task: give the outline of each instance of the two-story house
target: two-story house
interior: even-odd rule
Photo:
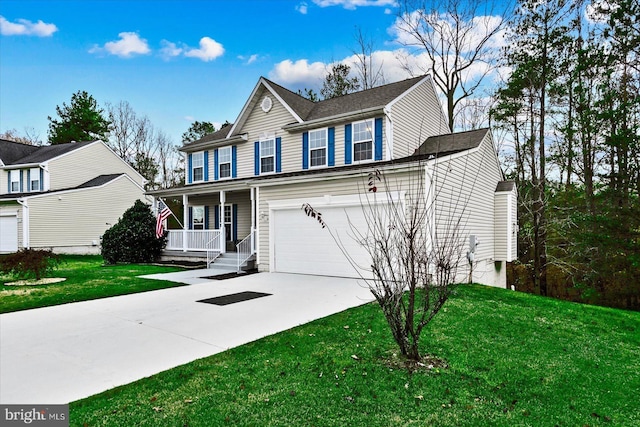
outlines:
[[[100,236],[138,199],[151,203],[144,194],[145,179],[101,141],[73,143],[47,146],[33,146],[0,139],[0,253],[14,252],[22,248],[50,249],[60,253],[99,253]]]
[[[381,170],[391,184],[386,190],[404,203],[411,181],[421,180],[430,191],[431,203],[436,206],[432,220],[444,232],[455,217],[462,238],[480,242],[474,254],[473,279],[482,283],[505,286],[505,263],[515,258],[515,186],[505,183],[489,129],[452,134],[429,76],[422,76],[322,101],[313,102],[265,78],[259,79],[234,124],[180,148],[186,158],[185,186],[149,193],[157,197],[182,197],[184,209],[184,230],[170,230],[168,249],[208,252],[210,262],[221,253],[237,250],[239,262],[253,255],[259,270],[347,277],[358,277],[359,273],[344,255],[343,250],[363,268],[371,264],[368,255],[353,237],[354,227],[367,226],[362,207],[368,172]],[[301,208],[307,202],[319,211],[341,243],[342,250],[327,231],[305,215]]]

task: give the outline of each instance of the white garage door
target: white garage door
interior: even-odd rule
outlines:
[[[17,216],[0,216],[0,252],[16,252],[18,249],[18,237]]]
[[[358,272],[350,263],[330,234],[327,229],[323,229],[316,219],[308,217],[301,208],[276,209],[272,211],[272,263],[274,271],[318,275],[360,278]],[[359,205],[334,207],[322,206],[315,208],[321,212],[324,220],[330,227],[332,232],[339,240],[342,247],[356,263],[366,269],[360,271],[366,277],[371,276],[365,272],[370,268],[370,257],[364,248],[353,238],[354,232],[348,221],[358,225],[359,229],[366,234],[366,229],[362,207]]]

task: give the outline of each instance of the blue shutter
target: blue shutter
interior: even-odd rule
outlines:
[[[275,160],[276,162],[275,168],[277,173],[281,172],[281,139],[282,138],[278,137],[275,142],[276,146]]]
[[[237,148],[236,146],[232,146],[232,165],[231,163],[232,178],[236,178],[237,176]]]
[[[219,180],[219,154],[218,149],[215,149],[214,152],[214,179],[215,181]]]
[[[214,228],[216,229],[220,229],[220,205],[215,205],[214,208]]]
[[[39,172],[40,174],[40,191],[44,191],[44,170],[42,169],[41,168]]]
[[[302,135],[302,165],[303,169],[308,169],[309,167],[309,149],[308,132],[304,132]]]
[[[20,192],[24,192],[24,184],[23,179],[24,175],[22,170],[19,171],[20,183]]]
[[[375,155],[374,160],[382,160],[382,118],[376,118],[375,120],[374,129]]]
[[[209,206],[204,206],[204,229],[207,230],[209,229]]]
[[[192,155],[190,152],[188,155],[188,178],[187,183],[191,184],[193,182],[192,167]]]
[[[189,207],[188,210],[188,229],[193,229],[193,207]]]
[[[238,239],[238,229],[237,225],[238,217],[238,205],[233,203],[232,208],[232,212],[233,230],[232,229],[233,236],[233,241],[237,241]]]
[[[204,151],[203,157],[204,165],[204,180],[205,182],[209,180],[209,174],[208,155],[208,151]]]
[[[258,176],[259,174],[260,176],[260,145],[259,141],[255,141],[254,160],[254,175]]]
[[[27,170],[27,180],[26,178],[27,184],[27,192],[31,192],[31,177],[30,179],[31,169]]]
[[[329,129],[328,127],[328,146],[327,150],[328,160],[328,166],[334,166],[335,164],[335,129],[334,127],[330,127]]]
[[[345,124],[345,164],[351,164],[352,162],[352,126],[351,124],[347,124],[346,126]]]

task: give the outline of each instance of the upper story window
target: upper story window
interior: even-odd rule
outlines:
[[[226,147],[218,149],[218,174],[220,179],[228,178],[232,177],[232,147]]]
[[[198,152],[192,154],[192,174],[193,182],[202,181],[204,180],[204,152]]]
[[[41,187],[40,178],[40,169],[38,168],[34,168],[30,170],[29,177],[29,187],[30,191],[40,191]]]
[[[309,131],[309,152],[310,166],[313,167],[327,166],[327,129]]]
[[[360,161],[364,161],[373,160],[373,120],[366,120],[353,123],[353,160],[357,162]]]
[[[21,171],[17,170],[13,170],[15,171],[9,171],[10,179],[10,192],[20,192],[20,179]]]
[[[275,139],[268,139],[260,141],[260,174],[275,172],[276,154]]]

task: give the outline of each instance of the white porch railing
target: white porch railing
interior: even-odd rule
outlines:
[[[196,251],[203,251],[216,250],[220,252],[222,251],[220,244],[220,230],[169,230],[166,249],[171,250]]]
[[[242,265],[256,252],[255,249],[255,229],[252,229],[251,233],[247,237],[241,241],[236,245],[237,253],[237,271],[239,271]]]
[[[221,233],[219,233],[211,239],[207,244],[207,268],[210,268],[211,265],[215,260],[221,254],[222,250],[222,237]]]

